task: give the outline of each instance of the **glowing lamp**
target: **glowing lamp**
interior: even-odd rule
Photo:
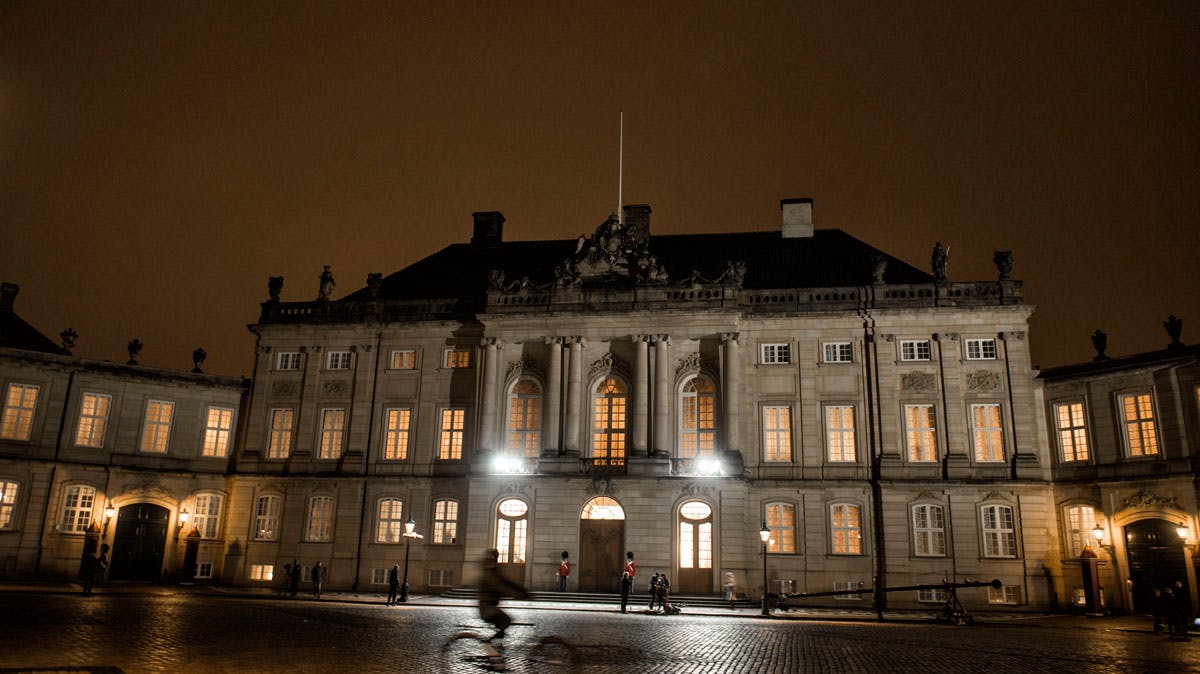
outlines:
[[[1099,545],[1104,543],[1105,533],[1101,526],[1098,523],[1093,530],[1093,536]]]
[[[769,542],[771,535],[771,531],[764,521],[762,529],[758,532],[763,545],[765,545]]]

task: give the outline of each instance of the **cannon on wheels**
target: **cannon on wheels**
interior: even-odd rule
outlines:
[[[1003,586],[999,579],[988,581],[980,581],[950,582],[945,580],[941,583],[894,587],[865,587],[861,582],[856,588],[827,592],[772,595],[776,598],[775,609],[787,610],[793,607],[795,602],[809,598],[872,594],[876,598],[879,620],[883,620],[882,613],[882,604],[878,604],[881,594],[889,592],[931,590],[942,590],[945,594],[945,600],[938,613],[937,619],[954,625],[974,625],[974,619],[958,598],[957,590],[963,588],[991,587],[998,590]]]

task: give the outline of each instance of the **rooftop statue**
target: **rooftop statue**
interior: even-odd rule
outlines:
[[[1092,334],[1091,339],[1092,343],[1097,353],[1093,360],[1098,361],[1108,360],[1110,358],[1104,354],[1105,352],[1107,344],[1107,334],[1098,329]]]
[[[323,265],[323,271],[320,276],[318,300],[329,300],[333,291],[335,284],[330,265]]]
[[[368,273],[366,283],[369,295],[373,300],[378,298],[381,289],[383,276],[382,273]]]
[[[137,357],[139,356],[143,348],[143,344],[141,340],[137,338],[135,338],[129,342],[127,346],[129,357],[129,359],[126,364],[129,365],[138,365]]]
[[[206,351],[203,348],[199,347],[192,352],[192,357],[194,366],[191,373],[201,374],[202,372],[201,366],[205,361],[207,357]]]
[[[1168,349],[1176,349],[1181,348],[1185,345],[1181,341],[1181,336],[1183,324],[1183,320],[1171,314],[1163,324],[1171,340]]]
[[[993,261],[997,268],[999,276],[999,281],[1010,280],[1013,266],[1013,258],[1012,251],[994,251]]]
[[[648,250],[648,239],[637,235],[613,214],[600,224],[592,236],[580,236],[576,243],[575,252],[555,268],[555,283],[561,287],[570,287],[586,281],[615,281],[627,279],[646,284],[661,284],[669,281],[666,269]]]
[[[888,264],[888,260],[886,256],[876,253],[872,258],[872,280],[874,284],[883,284],[886,271]]]
[[[61,344],[64,349],[69,352],[75,347],[77,338],[79,337],[78,333],[72,328],[68,328],[60,333]]]
[[[935,243],[931,257],[932,270],[936,281],[945,281],[947,278],[948,252],[948,247],[945,247],[940,241]]]
[[[279,302],[284,280],[284,276],[273,276],[269,278],[268,285],[269,301],[274,302]]]

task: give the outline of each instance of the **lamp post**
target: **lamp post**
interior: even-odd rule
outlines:
[[[115,507],[110,503],[104,510],[104,518],[103,535],[106,536],[111,521],[115,514]]]
[[[760,539],[762,543],[763,575],[763,580],[764,584],[762,598],[761,615],[766,616],[770,615],[768,604],[767,550],[768,544],[771,535],[771,531],[767,526],[765,520],[762,528],[759,532]]]
[[[407,602],[409,594],[409,586],[408,577],[411,541],[414,539],[422,539],[423,535],[415,533],[415,521],[411,517],[404,523],[405,531],[402,535],[406,539],[406,545],[404,571],[400,598],[400,602]]]
[[[178,515],[177,520],[175,539],[178,540],[181,531],[186,525],[190,518],[190,516],[186,508],[183,508]]]

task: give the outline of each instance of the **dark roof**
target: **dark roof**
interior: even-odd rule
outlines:
[[[809,238],[783,238],[780,231],[712,234],[657,235],[649,239],[649,250],[666,269],[672,282],[687,280],[695,269],[706,279],[717,279],[731,262],[742,261],[747,265],[743,288],[754,289],[813,288],[869,285],[872,281],[873,257],[882,255],[888,262],[884,281],[895,284],[933,283],[932,276],[838,229],[822,229]],[[489,287],[488,274],[491,269],[502,269],[509,283],[527,276],[532,284],[552,283],[556,266],[576,251],[576,240],[502,242],[494,245],[453,244],[385,278],[379,294],[382,300],[480,297]],[[369,296],[365,287],[345,297],[342,301],[366,300]]]
[[[1200,344],[1187,346],[1180,345],[1176,347],[1117,358],[1109,358],[1051,368],[1041,371],[1038,378],[1049,381],[1055,381],[1102,374],[1125,370],[1166,365],[1181,361],[1200,357]]]
[[[0,309],[0,347],[63,355],[70,353],[32,326],[10,309]]]

